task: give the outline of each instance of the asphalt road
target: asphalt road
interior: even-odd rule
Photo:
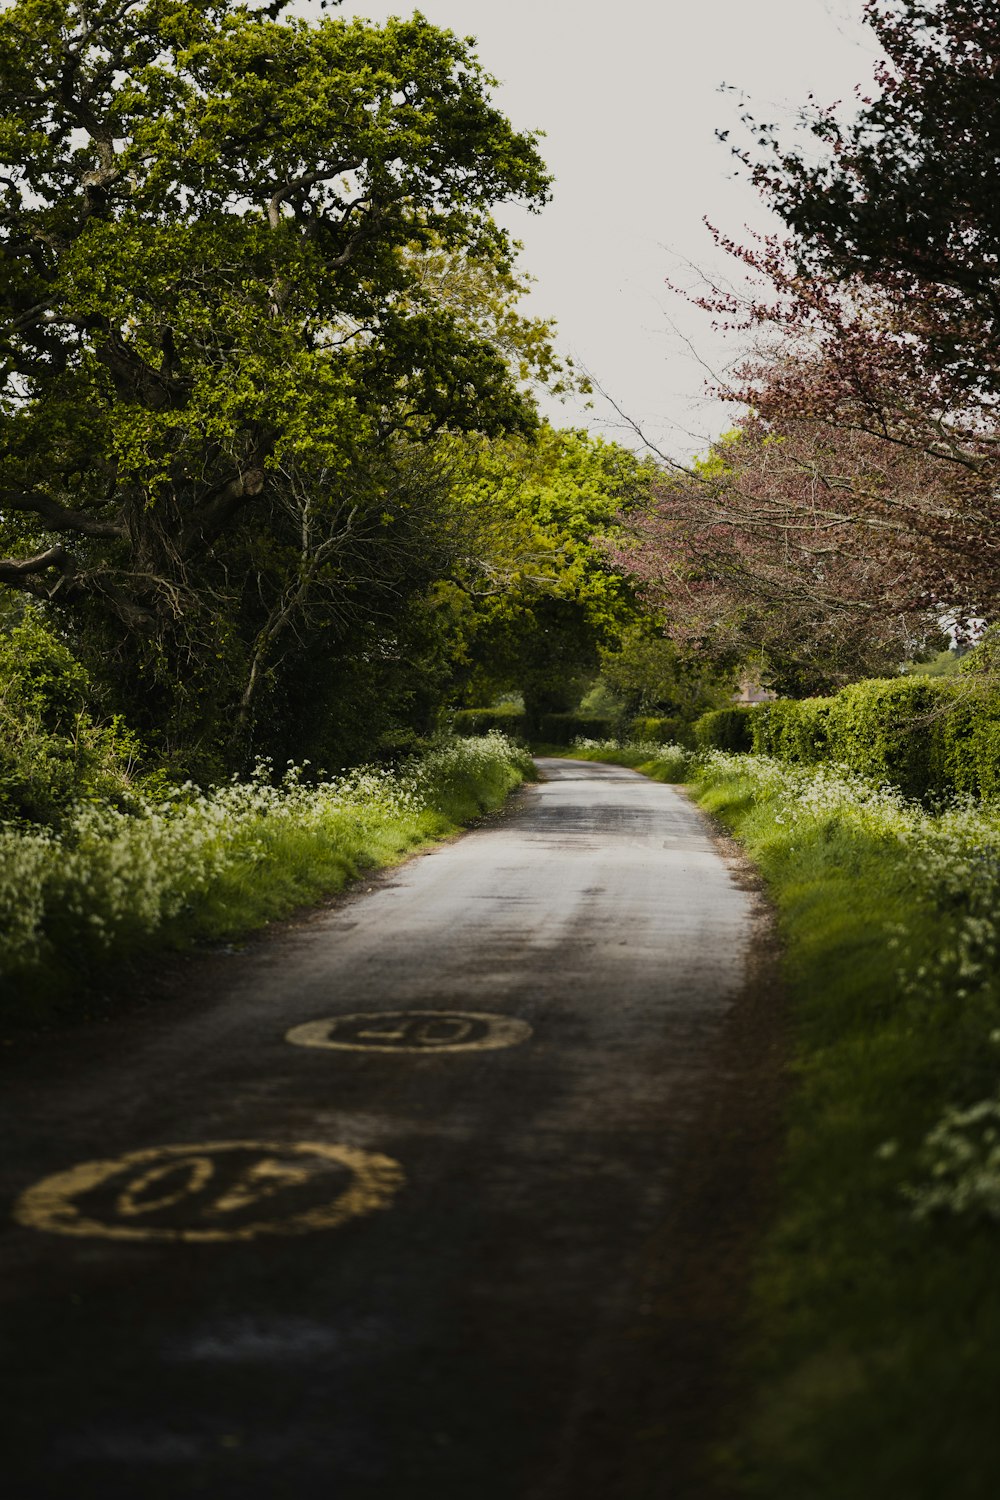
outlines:
[[[762,1178],[752,1121],[763,1075],[740,1008],[754,1005],[744,988],[755,902],[683,794],[618,768],[547,759],[543,784],[525,789],[504,814],[235,955],[218,954],[171,970],[159,1000],[103,1027],[75,1028],[6,1061],[0,1123],[6,1215],[0,1240],[5,1490],[12,1500],[287,1500],[705,1500],[699,1457],[725,1411],[726,1364]]]

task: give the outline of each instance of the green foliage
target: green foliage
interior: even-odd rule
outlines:
[[[996,1228],[987,1215],[996,1193],[995,1121],[1000,1000],[997,925],[1000,836],[995,809],[987,807],[932,817],[899,797],[824,767],[800,767],[762,758],[715,756],[698,770],[699,800],[746,842],[778,907],[789,989],[796,1089],[789,1103],[780,1205],[759,1263],[754,1293],[752,1371],[758,1390],[737,1435],[727,1442],[728,1469],[742,1493],[763,1497],[869,1500],[904,1494],[912,1500],[982,1500],[992,1492],[1000,1463],[1000,1441],[988,1392],[996,1387],[1000,1339]]]
[[[397,661],[434,654],[422,601],[455,560],[456,529],[447,522],[451,483],[437,462],[444,434],[530,432],[537,422],[520,376],[559,376],[546,325],[516,315],[515,248],[490,215],[496,203],[518,199],[537,209],[549,184],[533,135],[517,132],[491,102],[492,83],[466,42],[417,16],[380,25],[334,18],[280,20],[281,2],[257,11],[223,0],[143,0],[123,8],[112,0],[16,0],[0,16],[0,232],[6,249],[0,271],[0,490],[0,583],[65,611],[95,682],[166,758],[207,774],[277,746],[287,732],[351,743],[360,702],[395,698]],[[308,685],[360,660],[370,664],[342,700],[323,682],[318,712]],[[419,719],[426,706],[413,700],[399,711]]]
[[[710,711],[699,718],[694,725],[695,742],[702,749],[712,748],[734,752],[748,751],[752,748],[751,707],[742,705],[731,706]]]
[[[754,705],[749,720],[752,738],[751,748],[757,753],[776,755],[783,759],[805,763],[815,763],[827,757],[829,751],[830,719],[834,698],[809,698],[797,700],[782,700]]]
[[[113,964],[130,955],[244,932],[340,888],[362,869],[391,862],[416,845],[454,831],[461,824],[500,805],[510,790],[534,772],[528,754],[496,734],[471,740],[444,739],[396,769],[370,767],[311,784],[293,767],[276,786],[265,763],[251,779],[200,792],[191,785],[135,795],[129,812],[99,800],[75,809],[60,831],[0,824],[0,1000],[10,1001],[12,1021],[34,1019],[31,1001],[68,1000],[77,1005]]]
[[[486,734],[496,730],[508,735],[523,736],[525,725],[525,716],[522,710],[513,705],[502,705],[488,708],[471,708],[456,710],[452,716],[452,727],[454,733],[462,735],[475,735]]]
[[[731,700],[733,689],[732,673],[721,669],[702,653],[690,649],[684,650],[666,636],[652,618],[640,618],[628,623],[601,652],[601,677],[623,702],[623,718],[638,716],[673,717],[689,726],[706,711],[723,707]]]
[[[927,801],[963,794],[982,799],[1000,796],[1000,692],[991,677],[978,678],[970,674],[957,677],[904,677],[851,684],[832,698],[781,700],[723,713],[741,712],[749,732],[723,743],[727,719],[708,714],[696,727],[701,746],[732,750],[750,750],[798,763],[836,762],[861,775],[887,781],[912,798]]]
[[[628,723],[627,730],[629,738],[636,740],[664,744],[685,744],[692,736],[691,725],[678,716],[636,717]]]
[[[917,798],[949,790],[939,753],[942,721],[953,703],[954,693],[948,684],[931,679],[901,678],[892,680],[863,682],[846,687],[836,697],[829,713],[828,746],[830,755],[859,773],[888,780],[906,795]]]
[[[604,739],[614,732],[614,721],[606,717],[573,712],[545,713],[539,716],[537,738],[541,743],[558,746],[570,746],[578,737]]]
[[[132,776],[139,753],[138,743],[117,718],[105,726],[95,723],[90,711],[90,685],[88,674],[64,644],[33,610],[28,612],[10,631],[0,633],[0,818],[57,823],[77,801],[103,798],[125,805],[132,793]]]
[[[630,588],[610,564],[602,539],[613,533],[620,513],[646,503],[653,470],[625,449],[578,432],[558,432],[544,423],[535,438],[463,443],[456,453],[455,495],[471,534],[464,568],[453,576],[465,599],[465,610],[457,617],[453,652],[457,688],[474,701],[486,702],[511,689],[522,693],[532,732],[537,734],[540,713],[571,710],[592,680],[601,646],[611,643],[638,611]]]
[[[938,784],[947,790],[982,798],[1000,797],[1000,691],[995,682],[972,684],[960,682],[950,699],[938,710],[930,725],[930,737],[932,741],[932,762]]]

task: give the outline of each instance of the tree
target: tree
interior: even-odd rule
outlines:
[[[507,689],[522,691],[530,718],[572,706],[584,681],[598,669],[600,647],[610,642],[638,610],[633,590],[610,564],[601,538],[616,533],[619,518],[648,503],[654,469],[620,446],[573,431],[558,431],[544,424],[535,438],[466,442],[462,448],[456,492],[467,533],[463,557],[445,598],[452,631],[450,651],[455,694],[482,702]]]
[[[933,509],[926,463],[905,448],[811,418],[797,420],[783,408],[773,423],[753,413],[688,471],[662,476],[656,506],[635,516],[613,558],[636,581],[667,622],[670,635],[680,647],[701,652],[731,670],[750,659],[762,667],[771,685],[794,694],[826,691],[861,676],[893,671],[937,627],[936,612],[921,594],[927,581],[913,530],[913,516]]]
[[[731,702],[734,690],[733,674],[717,667],[709,654],[695,650],[686,650],[674,639],[664,633],[661,619],[649,614],[640,616],[624,628],[600,653],[601,679],[606,688],[618,699],[620,719],[627,720],[636,716],[673,717],[683,724],[691,724],[703,713]]]
[[[787,683],[833,683],[860,672],[891,668],[947,617],[957,624],[1000,617],[998,342],[1000,218],[991,185],[1000,166],[1000,100],[996,88],[1000,24],[994,8],[967,0],[869,0],[865,12],[886,52],[875,95],[844,125],[830,109],[812,116],[812,151],[784,147],[770,126],[757,126],[757,154],[741,152],[765,198],[786,222],[790,234],[741,245],[722,239],[756,283],[746,296],[710,287],[701,305],[751,336],[755,346],[725,395],[750,411],[738,421],[739,442],[716,450],[708,472],[697,467],[664,487],[660,511],[634,562],[694,630],[766,651]]]
[[[21,0],[0,16],[0,188],[0,356],[3,362],[0,524],[10,555],[0,559],[0,583],[75,613],[96,657],[110,662],[149,726],[190,741],[214,697],[220,724],[240,719],[245,749],[261,690],[289,642],[315,643],[317,627],[370,626],[390,604],[413,558],[416,588],[423,586],[429,524],[441,509],[419,451],[444,431],[530,431],[536,419],[500,346],[422,283],[421,254],[457,257],[510,287],[514,250],[489,211],[510,197],[544,203],[548,182],[532,136],[517,133],[489,101],[490,81],[465,43],[417,17],[379,27],[336,19],[280,22],[281,2],[256,10],[224,0]]]
[[[886,57],[876,75],[876,90],[850,122],[840,122],[835,109],[818,110],[812,121],[813,150],[784,149],[770,126],[757,126],[759,143],[768,148],[764,158],[750,161],[756,183],[791,231],[790,257],[803,276],[831,277],[877,289],[900,313],[912,339],[918,340],[926,379],[937,379],[946,406],[1000,394],[1000,205],[994,188],[1000,159],[1000,14],[990,0],[865,0],[864,13]]]

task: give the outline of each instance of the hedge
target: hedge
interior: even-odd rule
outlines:
[[[736,751],[751,750],[786,760],[812,763],[831,759],[858,773],[889,781],[910,797],[926,801],[956,793],[982,797],[1000,796],[1000,690],[991,683],[969,679],[902,678],[856,682],[829,699],[784,700],[705,714],[695,726],[698,745]]]
[[[785,760],[814,763],[829,757],[830,715],[836,700],[832,698],[812,698],[804,700],[779,700],[754,706],[750,719],[753,750],[757,753],[769,754]]]
[[[567,747],[578,737],[604,739],[613,737],[617,726],[612,717],[560,712],[540,715],[537,736],[530,735],[527,714],[512,705],[488,708],[467,708],[454,711],[451,730],[457,735],[481,735],[496,729],[506,734],[521,738],[536,738],[543,743]]]
[[[452,732],[457,736],[484,735],[494,730],[516,737],[525,737],[525,712],[513,705],[502,705],[496,707],[459,709],[455,711],[452,721]]]
[[[710,711],[699,718],[694,725],[695,741],[699,748],[714,748],[730,752],[745,752],[754,748],[752,737],[752,708],[748,705],[735,705],[730,707]]]
[[[639,716],[631,720],[628,726],[628,734],[631,739],[659,744],[686,743],[690,738],[691,730],[690,723],[676,716],[650,717]]]
[[[542,714],[539,719],[539,739],[544,743],[568,747],[577,737],[605,739],[615,736],[616,722],[612,717],[562,712]]]

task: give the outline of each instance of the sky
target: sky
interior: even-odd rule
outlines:
[[[731,277],[733,266],[715,247],[704,219],[740,241],[746,225],[761,232],[776,228],[715,131],[728,129],[741,140],[740,101],[744,97],[760,119],[786,122],[790,135],[798,109],[812,93],[822,103],[853,100],[856,84],[869,84],[878,54],[861,21],[862,0],[487,0],[422,0],[418,8],[431,22],[476,39],[479,61],[500,81],[495,98],[517,128],[544,131],[541,152],[555,178],[553,200],[537,217],[510,205],[496,215],[524,245],[522,266],[537,280],[525,310],[558,320],[558,347],[587,369],[629,418],[628,426],[600,396],[567,404],[542,403],[557,426],[583,425],[636,448],[635,423],[662,452],[684,460],[733,423],[733,407],[706,398],[706,381],[738,357],[739,346],[713,332],[709,319],[666,286],[666,279],[692,285],[698,270]],[[346,0],[326,14],[366,17],[377,22],[416,8],[405,0]],[[296,13],[320,15],[318,0],[296,0]]]

